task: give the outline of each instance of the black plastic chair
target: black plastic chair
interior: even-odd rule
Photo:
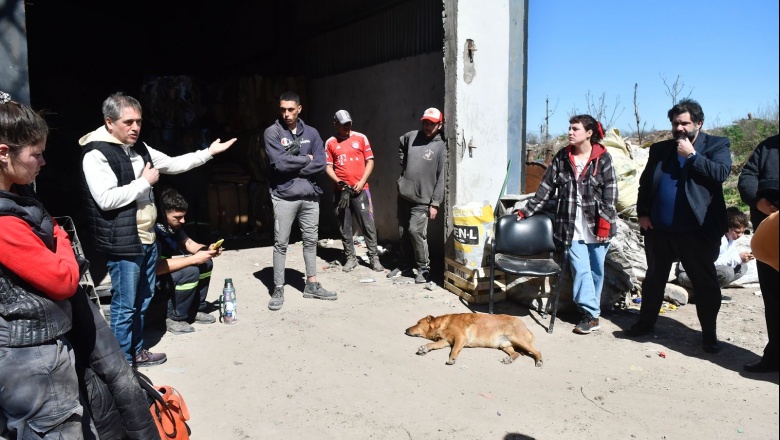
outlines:
[[[553,238],[553,223],[549,216],[539,213],[519,221],[517,215],[513,214],[500,217],[495,223],[490,264],[489,314],[493,314],[494,278],[496,269],[519,276],[542,277],[559,277],[554,294],[551,298],[552,302],[551,318],[547,332],[552,334],[560,294],[561,276],[562,268],[551,258],[556,248]],[[548,253],[548,258],[528,258],[537,256]],[[566,266],[567,254],[564,253],[564,267]],[[546,312],[542,310],[541,314],[543,318]]]

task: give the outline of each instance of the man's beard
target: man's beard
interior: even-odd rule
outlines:
[[[692,142],[693,142],[696,137],[698,133],[698,129],[690,132],[675,133],[675,139],[689,138],[687,139]]]

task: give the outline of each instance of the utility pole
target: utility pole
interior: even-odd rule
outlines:
[[[549,142],[549,96],[547,96],[546,99],[546,112],[544,128],[545,128],[544,133],[544,141],[545,143]]]

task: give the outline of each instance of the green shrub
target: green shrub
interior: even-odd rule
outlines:
[[[776,120],[768,119],[755,118],[753,119],[743,119],[735,122],[731,125],[714,129],[710,132],[715,135],[728,137],[731,141],[732,163],[732,174],[738,175],[741,171],[744,164],[750,156],[757,145],[766,138],[773,135],[778,134],[778,124]]]

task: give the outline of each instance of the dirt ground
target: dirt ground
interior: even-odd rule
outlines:
[[[438,350],[421,357],[415,354],[423,339],[405,336],[404,330],[423,316],[486,311],[486,306],[469,306],[441,287],[432,291],[415,284],[399,284],[362,266],[349,274],[337,269],[322,270],[335,255],[321,251],[319,281],[340,295],[337,301],[303,299],[302,248],[298,243],[289,247],[285,306],[275,313],[267,310],[268,287],[272,282],[272,247],[237,248],[241,243],[227,241],[225,253],[216,260],[208,301],[216,301],[225,277],[233,278],[238,298],[238,324],[199,325],[195,334],[177,335],[148,330],[146,342],[169,356],[166,364],[142,369],[158,384],[170,384],[181,391],[190,410],[192,439],[479,439],[778,439],[778,373],[755,375],[743,373],[741,365],[758,359],[766,340],[762,301],[754,289],[727,289],[734,302],[721,307],[718,332],[725,349],[718,355],[705,354],[700,347],[700,330],[693,304],[660,315],[656,336],[635,341],[621,338],[621,331],[637,317],[629,312],[604,312],[601,330],[585,336],[572,333],[577,316],[559,316],[552,334],[545,333],[548,323],[533,311],[509,301],[496,303],[496,312],[520,316],[536,337],[535,346],[543,353],[544,367],[536,368],[528,356],[506,366],[498,361],[506,356],[500,350],[465,348],[454,366],[445,365],[449,350]],[[375,283],[360,283],[365,278],[375,278]]]

